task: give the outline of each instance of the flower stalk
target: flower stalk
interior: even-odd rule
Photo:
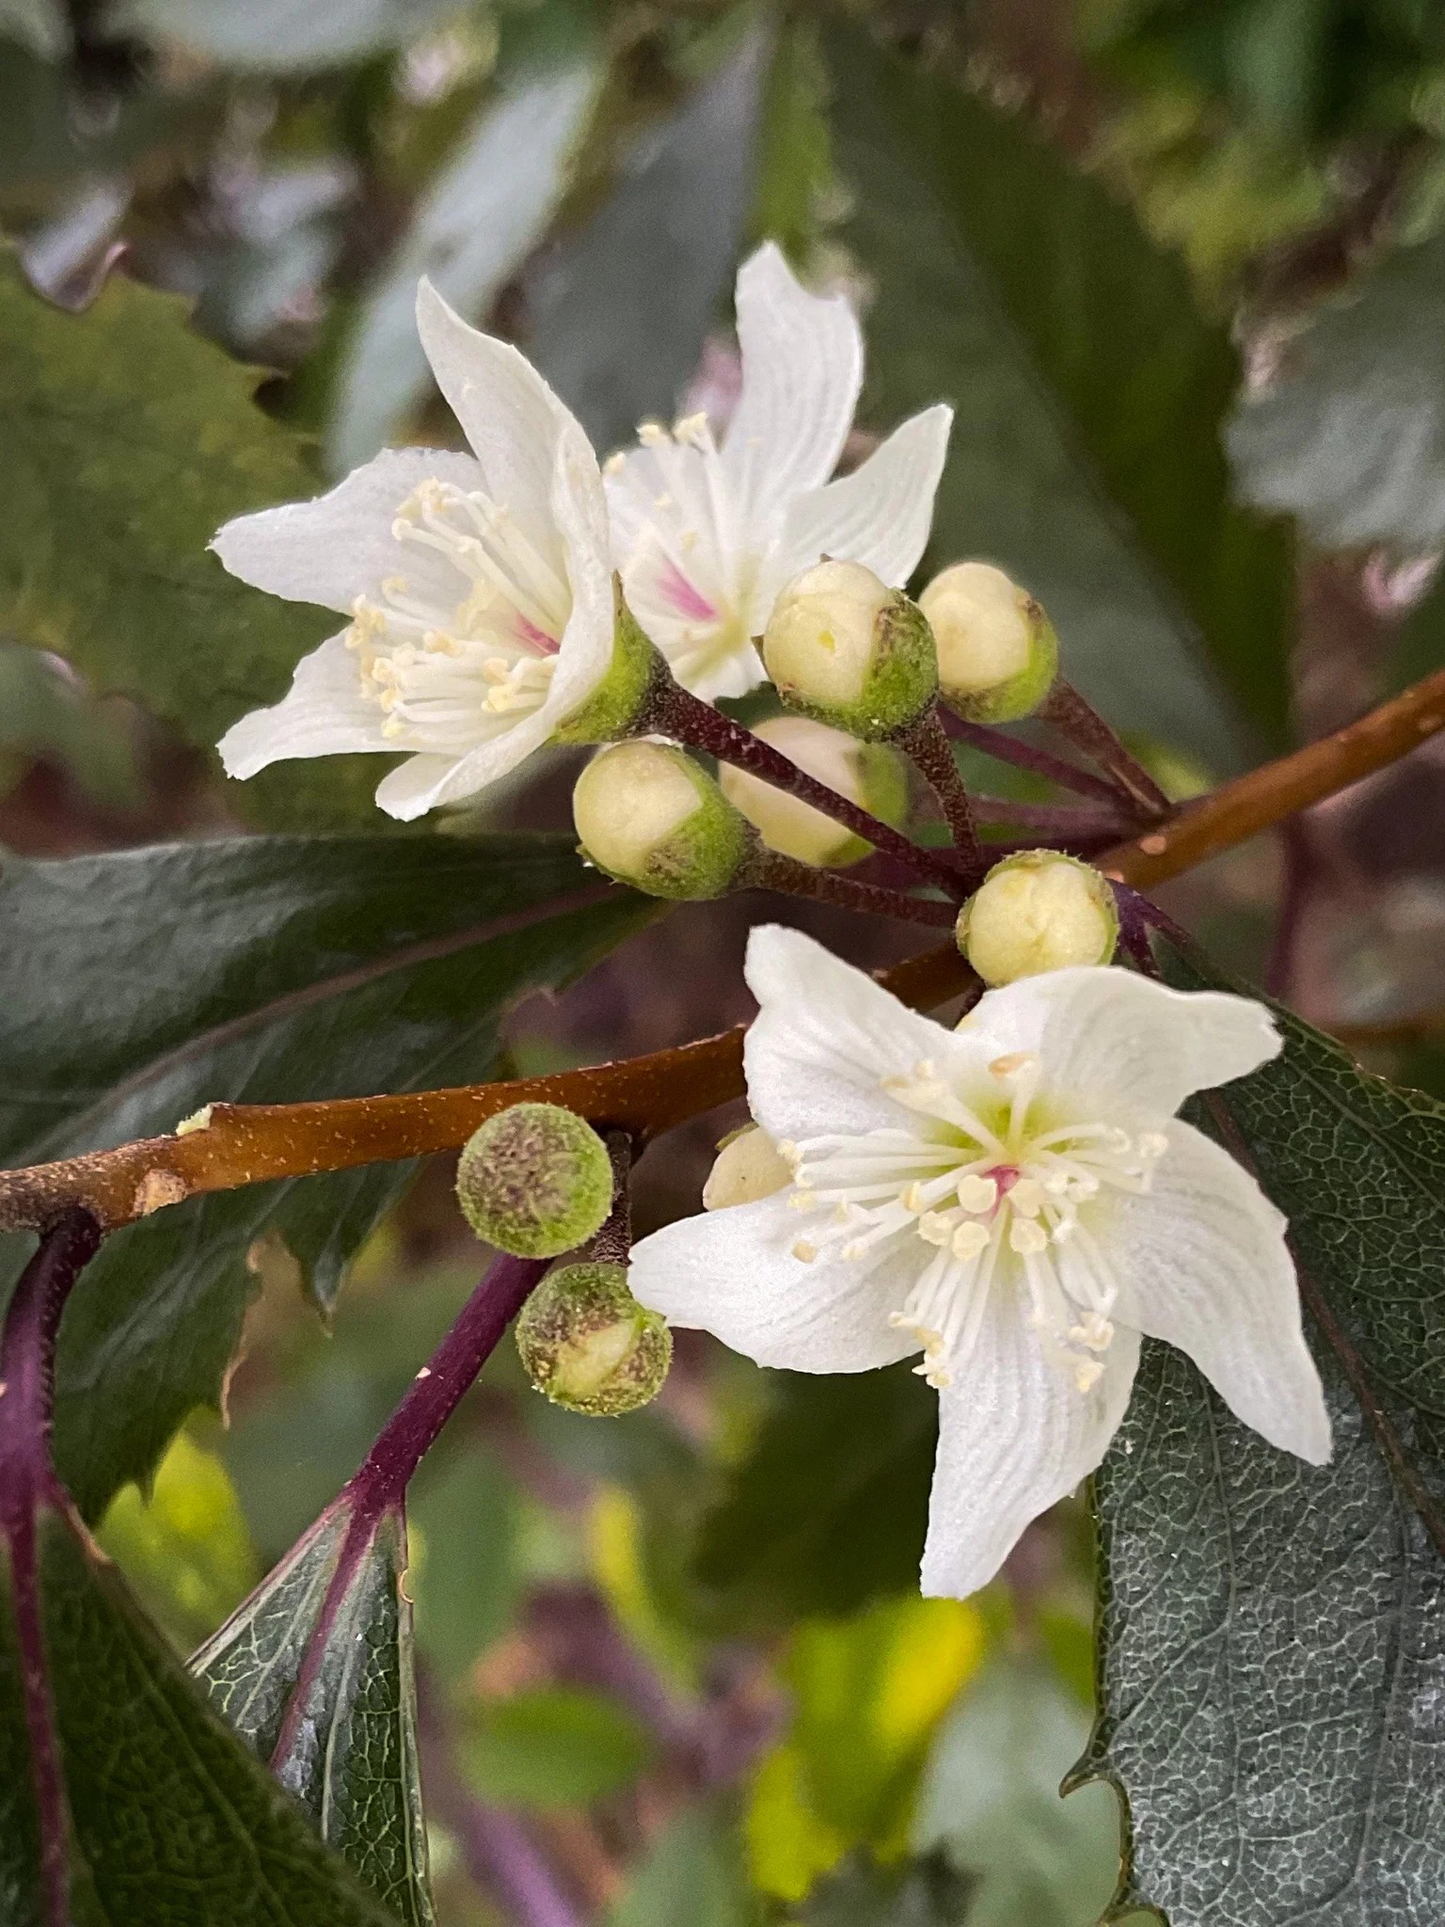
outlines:
[[[916,896],[884,885],[806,864],[765,848],[759,850],[737,879],[736,887],[764,889],[822,903],[853,912],[941,928],[951,927],[957,915],[956,902]]]
[[[913,724],[897,738],[899,747],[905,751],[930,787],[942,809],[957,851],[969,872],[980,872],[984,865],[975,822],[974,808],[935,705],[931,704]]]
[[[1153,821],[1170,810],[1170,799],[1123,743],[1115,731],[1072,685],[1060,676],[1034,713],[1095,762],[1109,777],[1114,789],[1147,820]]]

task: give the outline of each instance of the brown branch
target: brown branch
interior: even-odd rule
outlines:
[[[213,1105],[204,1127],[0,1175],[0,1229],[39,1229],[67,1206],[81,1205],[110,1229],[195,1194],[455,1149],[489,1116],[523,1099],[548,1099],[645,1140],[742,1094],[742,1026],[686,1045],[628,1060],[536,1078],[417,1093],[283,1105]],[[1263,767],[1183,809],[1158,828],[1108,851],[1097,861],[1106,874],[1139,888],[1157,884],[1243,841],[1392,762],[1445,725],[1444,670],[1333,735]],[[911,958],[881,977],[888,988],[916,1009],[937,1005],[967,988],[971,974],[952,945]]]

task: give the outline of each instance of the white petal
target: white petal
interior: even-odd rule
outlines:
[[[764,924],[750,932],[745,975],[761,1009],[744,1043],[750,1107],[756,1119],[777,1142],[829,1132],[851,1133],[909,1124],[915,1120],[881,1088],[884,1076],[909,1074],[922,1059],[944,1061],[954,1054],[959,1040],[937,1023],[910,1010],[861,971],[835,957],[814,940],[794,930]]]
[[[321,497],[235,518],[223,526],[210,545],[230,572],[250,585],[287,599],[318,604],[349,615],[357,595],[374,595],[382,580],[399,573],[415,578],[426,571],[426,556],[412,544],[404,549],[391,535],[398,507],[425,479],[438,478],[472,490],[480,485],[480,468],[470,456],[436,449],[385,450]],[[439,563],[442,581],[450,585],[452,573]],[[443,599],[454,600],[454,588]]]
[[[632,1250],[628,1283],[640,1303],[663,1314],[671,1325],[705,1329],[759,1364],[813,1373],[852,1372],[876,1368],[919,1351],[917,1339],[888,1326],[888,1315],[901,1308],[927,1254],[913,1238],[882,1244],[864,1260],[802,1263],[791,1249],[804,1233],[804,1220],[789,1204],[786,1192],[754,1202],[683,1219],[643,1239]]]
[[[612,664],[615,629],[615,610],[609,552],[607,504],[596,459],[583,431],[574,423],[564,429],[557,442],[549,498],[549,514],[559,540],[573,604],[560,641],[556,668],[544,710],[550,723],[560,722],[593,692]]]
[[[863,563],[893,588],[903,586],[915,570],[929,539],[936,493],[946,456],[953,409],[939,403],[903,423],[852,474],[799,497],[788,508],[782,538],[768,568],[763,591],[765,605],[755,611],[755,628],[762,631],[777,593],[786,581],[826,556]]]
[[[553,725],[541,707],[516,720],[507,719],[502,728],[459,758],[421,752],[389,774],[377,789],[377,805],[398,820],[410,821],[441,805],[459,803],[474,796],[508,774],[549,739]],[[385,745],[394,750],[395,742]]]
[[[345,645],[344,632],[326,640],[298,664],[289,693],[276,705],[248,713],[228,730],[217,746],[227,775],[245,780],[274,762],[348,752],[395,752],[396,745],[382,735],[383,713],[377,704],[363,697],[356,655]]]
[[[437,384],[462,427],[480,465],[486,489],[495,501],[513,511],[533,541],[547,532],[555,454],[560,436],[569,426],[581,434],[574,417],[518,349],[468,326],[425,278],[417,292],[417,326]]]
[[[1122,1287],[1114,1316],[1187,1352],[1238,1418],[1278,1447],[1319,1465],[1331,1456],[1331,1428],[1317,1369],[1303,1337],[1295,1268],[1285,1242],[1286,1222],[1251,1177],[1225,1150],[1177,1119],[1168,1127],[1169,1149],[1156,1166],[1151,1193],[1122,1197],[1115,1205],[1106,1250]],[[1078,1254],[1067,1243],[1058,1253],[1066,1267]]]
[[[1268,1010],[1259,1002],[1227,993],[1178,991],[1121,968],[1084,966],[1042,973],[984,994],[966,1026],[966,1035],[990,1038],[1001,1052],[1029,1049],[1041,1053],[1048,1087],[1086,1100],[1093,1113],[1103,1116],[1111,1106],[1158,1116],[1172,1114],[1193,1092],[1221,1085],[1250,1072],[1277,1056],[1283,1044]]]
[[[1102,1360],[1104,1371],[1091,1392],[1080,1393],[1070,1376],[1046,1361],[1035,1334],[1025,1326],[1012,1291],[996,1285],[966,1372],[957,1384],[940,1394],[940,1438],[931,1496],[921,1584],[924,1595],[965,1597],[992,1579],[1028,1524],[1076,1487],[1100,1462],[1127,1406],[1138,1361],[1139,1339],[1135,1332],[1120,1328]]]
[[[799,287],[776,244],[767,243],[743,265],[737,280],[737,322],[742,361],[742,389],[722,450],[722,465],[748,524],[772,536],[778,515],[793,497],[826,481],[836,466],[850,428],[862,377],[862,338],[857,320],[845,296],[817,297]]]

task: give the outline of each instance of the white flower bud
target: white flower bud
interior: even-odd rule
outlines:
[[[861,564],[828,560],[797,576],[778,596],[763,637],[763,658],[768,673],[787,705],[864,740],[885,740],[916,720],[937,693],[937,667],[932,637],[919,608]]]
[[[864,744],[840,731],[798,715],[772,718],[755,726],[754,733],[820,782],[895,827],[902,822],[907,806],[907,771],[897,752],[882,744]],[[719,770],[719,783],[729,801],[753,824],[768,848],[813,866],[844,866],[865,857],[871,846],[814,807],[748,773],[725,765]]]
[[[724,1141],[703,1190],[702,1201],[705,1210],[716,1210],[753,1202],[772,1194],[793,1182],[791,1168],[781,1156],[767,1133],[757,1126],[748,1126]]]
[[[500,1250],[528,1258],[550,1258],[574,1249],[597,1233],[611,1209],[614,1173],[606,1146],[590,1124],[570,1110],[547,1103],[516,1104],[487,1120],[471,1137],[461,1153],[456,1182],[458,1201],[476,1235]]]
[[[732,882],[751,846],[751,831],[708,773],[676,745],[645,739],[616,744],[595,757],[582,772],[573,795],[574,822],[585,856],[615,879],[658,897],[702,900],[722,894]]]
[[[960,950],[986,984],[997,987],[1025,977],[1068,966],[1108,964],[1114,953],[1118,934],[1117,909],[1108,883],[1094,868],[1076,859],[1048,850],[1016,853],[993,868],[959,915],[956,934]]]
[[[616,1263],[584,1262],[553,1270],[529,1297],[516,1323],[517,1348],[534,1387],[568,1410],[591,1416],[617,1416],[638,1409],[655,1397],[666,1377],[672,1355],[672,1338],[663,1317],[642,1307],[630,1293],[626,1267]]]
[[[1044,697],[1056,677],[1058,651],[1057,636],[1042,607],[1000,569],[981,561],[966,561],[943,570],[922,593],[919,603],[935,635],[942,700],[959,714],[975,722],[1001,723],[1028,715]]]

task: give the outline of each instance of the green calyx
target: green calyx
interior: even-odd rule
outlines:
[[[993,564],[966,561],[943,570],[924,590],[919,602],[932,627],[936,645],[941,699],[954,713],[971,722],[992,725],[1018,720],[1034,712],[1048,693],[1058,674],[1059,643],[1056,631],[1041,604]]]
[[[509,1108],[485,1122],[462,1149],[455,1188],[463,1212],[477,1236],[500,1250],[525,1258],[551,1258],[577,1248],[598,1232],[610,1212],[613,1193],[613,1168],[604,1142],[585,1120],[561,1106],[526,1102]]]
[[[923,714],[938,692],[938,666],[932,631],[919,606],[858,564],[828,560],[805,572],[780,593],[763,639],[764,665],[788,707],[867,742],[884,742],[901,734]]]
[[[719,896],[731,886],[755,847],[754,832],[710,775],[683,750],[671,744],[641,739],[614,744],[597,755],[582,773],[574,790],[573,813],[583,855],[616,880],[653,896],[677,900],[704,900]]]
[[[614,577],[615,626],[612,662],[600,685],[554,730],[554,740],[560,743],[593,744],[612,742],[626,736],[648,702],[657,681],[667,673],[658,652],[637,623],[625,601],[619,579]]]
[[[552,1271],[528,1299],[515,1327],[518,1350],[533,1386],[554,1403],[579,1414],[603,1417],[619,1416],[647,1404],[658,1393],[666,1377],[672,1354],[671,1334],[661,1316],[640,1306],[629,1290],[625,1265],[584,1261]]]

